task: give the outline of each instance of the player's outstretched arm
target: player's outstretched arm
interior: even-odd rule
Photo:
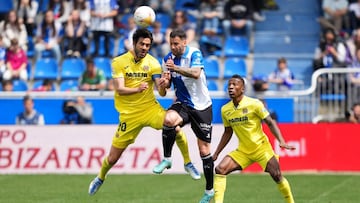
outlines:
[[[216,160],[218,156],[224,148],[227,145],[231,138],[233,133],[233,129],[230,127],[225,127],[224,130],[224,132],[220,141],[214,154],[213,153],[213,158],[214,162]]]
[[[264,120],[265,122],[268,126],[272,133],[276,138],[279,142],[280,144],[278,145],[282,148],[289,149],[289,150],[293,150],[296,148],[293,146],[291,146],[286,143],[281,133],[281,132],[276,123],[271,117],[269,114]]]

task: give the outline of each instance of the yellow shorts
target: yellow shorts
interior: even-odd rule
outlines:
[[[259,163],[259,164],[265,172],[265,170],[268,162],[274,155],[278,160],[278,155],[275,154],[270,143],[268,142],[264,142],[257,150],[250,154],[247,154],[237,149],[229,153],[228,155],[237,163],[244,169],[248,167],[250,165],[255,162]]]
[[[153,106],[149,106],[146,110],[138,112],[132,113],[121,113],[119,120],[119,124],[116,132],[114,136],[112,141],[112,145],[117,148],[124,149],[129,145],[135,142],[135,140],[143,128],[148,126],[158,130],[162,129],[165,116],[166,112],[159,103],[155,103]]]

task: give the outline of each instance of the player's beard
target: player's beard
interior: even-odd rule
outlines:
[[[145,57],[148,52],[148,51],[140,49],[135,49],[135,54],[137,58],[137,59],[141,59]]]

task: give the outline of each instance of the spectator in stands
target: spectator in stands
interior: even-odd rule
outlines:
[[[64,101],[63,106],[63,110],[64,116],[62,120],[59,122],[62,124],[89,124],[93,123],[93,108],[91,104],[91,103],[86,102],[84,98],[80,96],[78,97],[77,97],[76,101],[70,100],[68,100]]]
[[[222,24],[224,29],[225,37],[230,37],[228,36],[233,35],[233,30],[237,30],[242,31],[238,34],[244,35],[244,34],[249,37],[253,26],[253,22],[252,19],[254,14],[252,8],[251,1],[249,0],[229,0],[225,5],[224,9],[224,13],[225,17]]]
[[[105,56],[110,58],[110,39],[111,35],[114,30],[114,18],[117,14],[118,10],[118,6],[116,0],[90,0],[91,18],[91,30],[93,35],[93,39],[95,46],[95,51],[92,56],[98,56],[99,54],[98,50],[99,50],[100,37],[104,37],[105,47]]]
[[[180,10],[178,11],[176,11],[172,19],[172,21],[170,25],[166,30],[166,32],[165,34],[167,43],[170,44],[170,34],[172,30],[176,29],[180,29],[185,30],[187,37],[187,42],[189,46],[199,47],[199,45],[196,39],[196,23],[189,22],[186,11]],[[171,49],[169,48],[168,48],[167,52]]]
[[[45,12],[45,17],[41,24],[38,26],[35,43],[35,60],[39,60],[42,56],[42,52],[46,50],[52,51],[58,63],[60,63],[61,59],[61,54],[60,45],[62,38],[61,34],[62,26],[60,23],[54,20],[54,15],[53,11],[49,10]]]
[[[327,29],[329,28],[333,29],[337,32],[335,33],[340,33],[343,29],[344,27],[349,28],[349,21],[347,17],[348,9],[348,4],[349,4],[347,0],[323,0],[322,5],[322,11],[323,9],[324,16],[320,17],[318,20],[323,29]]]
[[[6,67],[6,48],[3,43],[2,37],[0,34],[0,80],[2,80],[3,76],[4,71],[5,73]]]
[[[273,83],[277,85],[277,90],[281,90],[282,91],[291,89],[294,83],[294,80],[295,78],[293,74],[287,65],[287,60],[284,58],[282,57],[278,59],[277,64],[277,68],[269,75],[268,80],[269,83]]]
[[[49,0],[48,10],[49,10],[53,11],[54,15],[54,20],[59,23],[61,24],[65,24],[70,15],[71,7],[68,5],[71,3],[65,0]]]
[[[2,91],[5,92],[12,92],[13,90],[13,84],[12,80],[2,80]]]
[[[126,26],[125,34],[124,34],[126,38],[125,37],[124,43],[125,49],[128,51],[132,49],[133,49],[133,35],[137,28],[137,26],[133,17],[129,17],[127,21],[128,21],[127,28]]]
[[[90,26],[91,15],[90,12],[90,6],[89,1],[85,0],[73,0],[73,3],[69,5],[71,6],[70,11],[74,10],[78,10],[81,21],[85,22],[86,27],[89,28]]]
[[[348,10],[349,14],[349,18],[351,27],[352,30],[356,30],[356,29],[360,28],[360,0],[355,1],[357,2],[350,3]]]
[[[19,20],[20,23],[24,23],[27,33],[28,36],[33,37],[35,33],[36,21],[36,17],[38,9],[38,1],[36,0],[18,0],[17,11],[17,13]]]
[[[355,99],[353,100],[358,100],[360,97],[360,72],[354,72],[356,73],[351,73],[349,74],[349,78],[351,85],[352,92],[347,96],[350,96]],[[348,67],[351,68],[360,68],[360,50],[359,48],[356,52],[356,57],[352,64]]]
[[[206,35],[212,36],[218,34],[221,21],[224,15],[223,10],[224,12],[224,5],[223,1],[215,0],[205,0],[200,4],[200,8],[199,11],[202,17],[202,33]]]
[[[19,79],[26,81],[27,81],[28,77],[28,73],[26,68],[28,62],[26,53],[19,45],[18,40],[19,39],[15,38],[11,40],[11,45],[6,53],[6,65],[7,69],[4,73],[3,78],[4,80]]]
[[[85,43],[87,42],[86,34],[87,30],[86,29],[86,25],[84,21],[82,21],[79,14],[80,14],[78,10],[73,10],[70,16],[66,25],[65,31],[65,35],[68,44],[66,54],[67,57],[75,57],[80,58],[82,53],[80,52],[85,51],[86,47]]]
[[[106,86],[106,77],[104,73],[101,69],[95,67],[95,64],[93,59],[91,58],[87,58],[86,61],[86,69],[79,79],[79,89],[85,91],[89,91],[104,90]]]
[[[53,91],[53,81],[49,79],[44,79],[41,85],[41,86],[38,87],[33,89],[33,91],[42,91],[40,92],[49,91]]]
[[[256,93],[261,93],[267,91],[269,89],[268,76],[262,75],[257,75],[259,76],[255,76],[253,77],[253,81],[252,83],[253,89],[255,92]]]
[[[153,41],[151,49],[151,53],[154,57],[159,58],[160,58],[166,55],[166,53],[168,45],[166,44],[166,40],[165,35],[161,30],[161,23],[157,21],[153,24],[153,32],[152,30],[153,37]]]
[[[1,34],[3,38],[3,42],[6,47],[10,47],[10,41],[15,38],[19,39],[18,40],[19,45],[22,49],[26,51],[27,49],[27,32],[24,23],[20,22],[18,18],[15,10],[11,10],[8,14],[6,20],[0,22],[0,34]]]
[[[352,36],[347,39],[345,43],[347,51],[348,51],[347,59],[348,64],[351,64],[354,59],[355,61],[356,57],[356,52],[359,48],[360,50],[360,29],[357,29],[353,31]]]
[[[346,118],[350,123],[354,123],[356,124],[360,123],[360,103],[356,102],[358,103],[354,103],[351,108],[346,114]]]
[[[165,13],[169,15],[169,16],[173,16],[174,12],[174,2],[176,1],[168,0],[149,0],[149,6],[154,9],[155,12],[158,13]]]
[[[23,97],[24,111],[18,114],[16,118],[16,124],[19,125],[44,125],[45,123],[44,115],[38,112],[34,109],[34,102],[32,98],[28,95],[27,95]]]
[[[345,47],[343,42],[339,41],[336,34],[334,30],[329,28],[329,29],[324,30],[322,39],[321,39],[318,47],[316,48],[314,62],[314,71],[320,68],[331,67],[346,67],[346,47]]]

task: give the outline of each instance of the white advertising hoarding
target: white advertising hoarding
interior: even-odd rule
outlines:
[[[0,126],[0,174],[12,174],[17,173],[21,174],[40,173],[62,173],[71,174],[98,173],[103,158],[107,155],[110,148],[113,135],[117,127],[116,125],[73,125],[67,126],[59,125],[53,126]],[[111,170],[111,173],[152,173],[152,168],[162,160],[163,156],[161,132],[150,128],[144,128],[134,144],[130,145],[118,162]],[[196,138],[189,126],[185,126],[184,130],[187,135],[191,159],[197,168],[202,172],[202,162],[199,156],[197,145]],[[173,150],[173,164],[171,169],[165,171],[165,173],[184,173],[183,159],[175,143]],[[213,152],[219,141],[223,131],[223,125],[213,125],[213,138],[212,150]],[[225,153],[237,147],[237,141],[234,137],[219,158],[221,159]]]

